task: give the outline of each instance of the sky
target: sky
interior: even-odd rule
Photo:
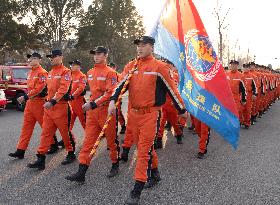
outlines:
[[[280,25],[279,27],[280,14],[279,10],[280,6],[280,0],[268,0],[264,1],[260,0],[218,0],[219,4],[222,7],[221,12],[223,16],[230,7],[230,11],[227,17],[226,21],[229,25],[228,29],[224,32],[226,36],[226,41],[230,46],[232,53],[240,53],[240,55],[247,56],[248,52],[253,59],[255,55],[255,59],[257,63],[266,65],[270,63],[275,68],[280,68],[280,40],[276,39],[280,36]],[[192,0],[196,6],[204,24],[212,42],[215,48],[217,48],[218,37],[217,22],[213,13],[217,4],[217,0]],[[161,7],[165,0],[133,0],[135,5],[141,16],[143,16],[144,25],[146,28],[147,34],[153,26],[160,13]],[[84,0],[85,7],[91,3],[91,0]]]

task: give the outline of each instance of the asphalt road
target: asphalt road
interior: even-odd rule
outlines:
[[[280,123],[279,119],[280,113],[280,103],[276,102],[266,115],[261,118],[250,130],[241,130],[240,144],[236,152],[224,141],[213,132],[208,149],[208,158],[201,160],[194,158],[198,148],[198,137],[185,129],[184,145],[177,145],[170,131],[164,149],[158,151],[162,180],[158,186],[150,190],[143,191],[141,204],[187,204],[191,205],[208,204],[219,205],[238,204],[242,205],[249,204],[280,204],[280,175],[279,171],[280,165]],[[78,166],[78,160],[73,164],[66,166],[59,165],[66,153],[63,149],[57,154],[47,157],[47,165],[44,171],[35,171],[26,167],[27,163],[36,159],[35,154],[41,127],[37,125],[24,160],[14,160],[8,157],[8,153],[14,151],[20,133],[23,114],[13,109],[9,109],[5,112],[0,113],[0,135],[1,139],[0,148],[0,204],[98,204],[102,205],[123,204],[133,186],[132,176],[135,164],[135,156],[132,151],[129,163],[122,163],[120,167],[120,174],[116,177],[109,180],[106,176],[110,168],[110,163],[105,141],[100,146],[97,157],[93,161],[87,173],[86,183],[82,185],[70,183],[63,178],[76,171]],[[83,138],[83,132],[78,120],[74,128],[74,132],[77,137],[79,151]]]

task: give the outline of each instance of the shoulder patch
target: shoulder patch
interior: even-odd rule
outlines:
[[[117,78],[113,77],[115,78],[111,78],[111,82],[113,86],[114,85],[117,83]]]
[[[45,76],[41,76],[40,79],[42,81],[46,81],[46,77]]]
[[[64,77],[65,79],[67,81],[71,80],[71,76],[67,73],[67,75],[66,73]]]

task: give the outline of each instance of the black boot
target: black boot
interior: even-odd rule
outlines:
[[[66,157],[61,163],[62,165],[66,165],[71,163],[75,161],[76,160],[76,156],[74,152],[72,151],[68,152],[68,153]]]
[[[47,153],[48,154],[53,154],[57,152],[59,150],[58,143],[54,143],[56,144],[52,144],[50,148]]]
[[[188,127],[188,130],[192,130],[190,131],[194,130],[195,126],[194,128],[194,125],[190,125],[192,126]]]
[[[149,180],[147,182],[144,187],[145,188],[151,188],[155,186],[160,180],[161,182],[160,172],[159,174],[158,168],[155,168],[151,170],[151,177],[147,179]]]
[[[23,159],[24,158],[25,150],[18,149],[13,153],[9,153],[9,156],[14,158]]]
[[[167,122],[166,126],[165,124],[165,129],[167,129],[167,131],[171,131],[171,127],[172,127],[170,122]]]
[[[245,129],[249,129],[249,126],[247,125],[244,126]]]
[[[177,140],[177,144],[183,144],[182,139],[183,136],[182,135],[179,135],[175,136]]]
[[[140,181],[136,181],[134,187],[134,188],[130,193],[129,197],[128,198],[125,202],[126,205],[138,205],[140,200],[141,193],[144,187],[145,183]]]
[[[108,175],[106,176],[109,178],[115,177],[119,172],[119,162],[115,163],[114,164],[113,162],[112,167]]]
[[[120,134],[125,134],[126,130],[126,126],[124,124],[121,128]]]
[[[253,122],[257,122],[257,115],[256,115],[254,116],[253,117]]]
[[[84,164],[79,164],[79,168],[77,173],[73,174],[74,175],[66,176],[65,179],[66,179],[73,182],[73,181],[78,182],[85,182],[85,175],[87,170],[89,166]]]
[[[197,158],[200,159],[204,159],[207,153],[207,150],[203,151],[205,152],[200,152],[197,154]]]
[[[33,163],[28,164],[27,167],[32,168],[37,168],[39,170],[44,170],[45,168],[45,162],[46,156],[41,154],[37,154],[36,157],[37,155],[37,161],[36,161]]]
[[[65,146],[63,140],[62,140],[58,142],[58,146],[62,147],[60,148],[65,148]]]
[[[155,149],[162,149],[163,147],[162,138],[157,138],[154,146]]]
[[[57,138],[54,134],[53,138],[54,140],[54,144],[51,144],[51,146],[47,153],[48,154],[54,154],[55,153],[59,150]]]
[[[129,161],[128,160],[128,156],[130,149],[131,148],[127,148],[123,147],[123,150],[121,154],[121,159],[119,159],[125,162]]]
[[[255,125],[255,119],[254,121],[255,117],[256,116],[252,116],[251,119],[251,125]]]

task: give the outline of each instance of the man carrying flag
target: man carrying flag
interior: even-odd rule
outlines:
[[[116,109],[115,103],[119,96],[129,74],[136,66],[137,70],[133,73],[128,85],[130,109],[130,119],[133,123],[131,126],[132,135],[137,146],[137,158],[134,179],[135,177],[135,184],[133,189],[130,194],[129,198],[126,200],[126,204],[139,204],[140,196],[146,182],[147,182],[147,188],[154,186],[160,179],[158,168],[158,161],[156,153],[153,146],[156,135],[159,125],[161,107],[165,102],[167,92],[169,94],[176,108],[181,115],[187,118],[187,113],[182,100],[174,82],[169,72],[168,66],[164,63],[155,59],[152,55],[154,47],[155,39],[149,36],[143,36],[133,41],[137,46],[138,59],[131,62],[125,66],[121,79],[112,96],[108,111],[109,116],[114,113]]]

